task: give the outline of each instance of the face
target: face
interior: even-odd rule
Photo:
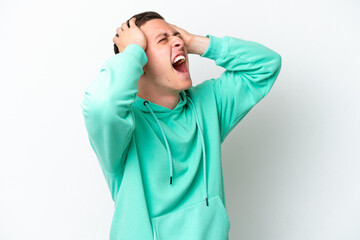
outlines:
[[[192,84],[189,71],[189,65],[187,51],[181,36],[178,32],[165,21],[160,19],[154,19],[147,22],[139,28],[145,33],[147,41],[147,46],[145,51],[148,59],[148,61],[144,68],[144,73],[146,77],[146,81],[151,81],[151,85],[161,94],[177,94],[181,91],[190,88]],[[174,60],[179,60],[175,63],[174,65]]]

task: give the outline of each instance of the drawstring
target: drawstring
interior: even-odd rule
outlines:
[[[163,136],[166,146],[168,154],[169,163],[170,167],[170,184],[172,184],[173,172],[173,165],[171,153],[166,136],[165,135],[160,123],[156,116],[153,112],[149,105],[149,102],[145,100],[143,104],[149,108],[150,112],[156,121],[159,126]],[[146,104],[147,102],[147,105]]]
[[[202,141],[203,159],[203,171],[204,179],[203,177],[204,185],[204,190],[206,198],[206,205],[209,206],[208,201],[207,187],[206,178],[206,162],[205,145],[204,138],[199,121],[195,108],[195,106],[190,98],[188,97],[189,102],[191,103],[193,112],[195,116],[197,126],[198,126]],[[172,184],[173,172],[173,165],[170,148],[165,134],[159,121],[154,113],[150,107],[148,101],[144,101],[143,103],[149,110],[151,114],[156,121],[159,126],[162,133],[167,150],[170,168],[170,184]]]

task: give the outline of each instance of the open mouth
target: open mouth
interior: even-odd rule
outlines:
[[[188,73],[187,64],[186,66],[186,61],[185,57],[181,56],[177,61],[175,59],[175,61],[172,65],[175,70],[179,72],[186,73]]]

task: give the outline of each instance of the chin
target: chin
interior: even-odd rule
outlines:
[[[184,90],[189,89],[192,85],[192,80],[189,76],[185,81],[186,81],[184,84],[184,86],[182,90]]]

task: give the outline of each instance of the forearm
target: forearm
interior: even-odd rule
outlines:
[[[198,35],[194,35],[190,44],[188,48],[188,53],[191,53],[201,55],[205,52],[209,45],[210,41],[211,40],[207,37]]]
[[[281,59],[280,55],[271,49],[259,43],[227,36],[220,38],[211,35],[207,35],[210,37],[210,42],[209,47],[203,55],[205,57],[215,60],[216,64],[228,70],[236,72],[244,72],[248,76],[252,76],[255,81],[268,77],[278,70],[281,65]]]

